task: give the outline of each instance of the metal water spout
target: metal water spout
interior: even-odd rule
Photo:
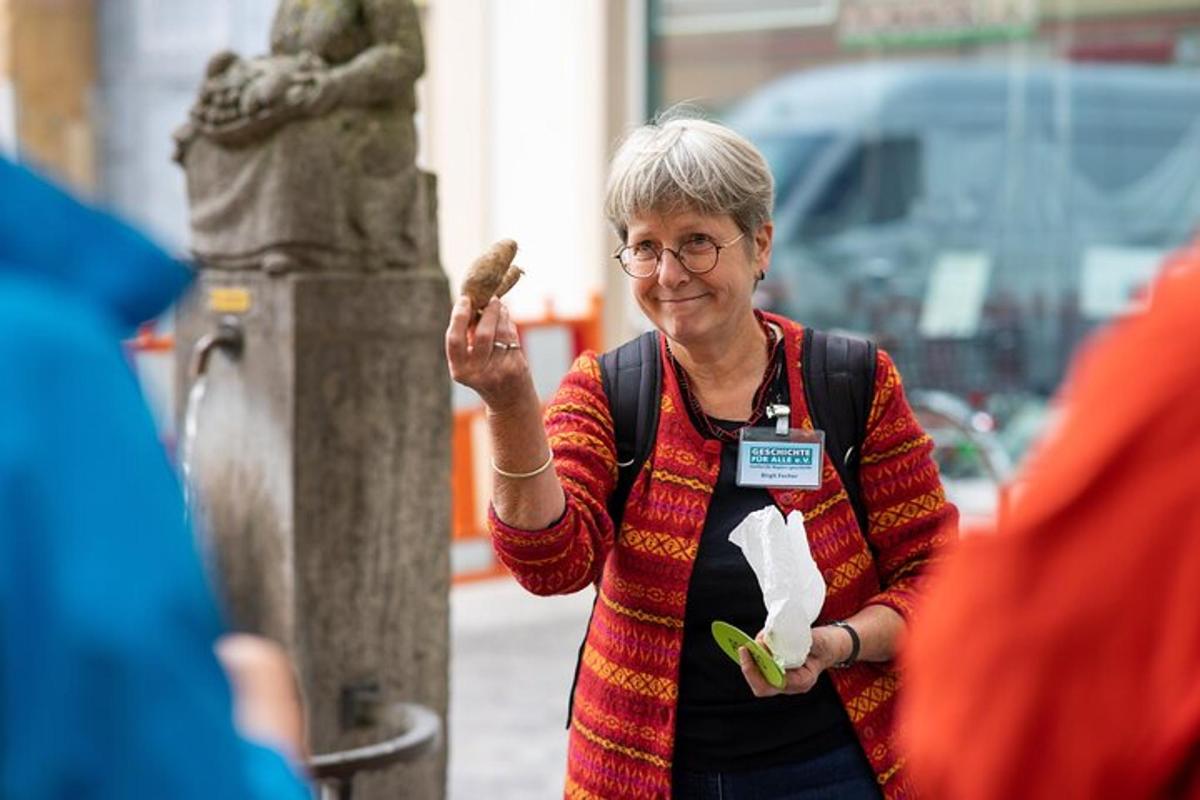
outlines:
[[[241,354],[244,343],[244,336],[241,323],[237,317],[225,316],[219,321],[217,329],[202,336],[197,340],[193,348],[189,372],[192,381],[196,381],[206,373],[211,355],[218,348],[226,350],[231,357],[237,358]]]

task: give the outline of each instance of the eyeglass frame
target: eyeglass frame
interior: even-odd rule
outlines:
[[[689,267],[679,251],[679,250],[662,245],[657,247],[657,257],[654,269],[645,275],[636,275],[630,272],[621,254],[635,245],[623,245],[615,251],[612,255],[618,262],[626,275],[634,279],[642,279],[652,277],[660,271],[664,254],[669,251],[685,271],[693,275],[703,275],[715,270],[719,263],[720,251],[736,243],[745,237],[747,231],[741,231],[737,236],[724,242],[718,242],[710,240],[716,249],[712,266],[702,270],[695,270]]]

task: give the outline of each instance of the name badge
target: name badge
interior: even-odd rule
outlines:
[[[769,416],[776,417],[776,426],[743,428],[739,435],[736,483],[740,486],[816,489],[822,485],[824,431],[792,429],[787,425],[788,413],[785,406],[768,408]]]

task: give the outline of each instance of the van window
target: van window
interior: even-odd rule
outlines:
[[[1118,190],[1123,189],[1145,178],[1161,166],[1170,157],[1175,157],[1186,144],[1183,127],[1179,124],[1163,124],[1160,128],[1147,124],[1137,128],[1112,126],[1102,132],[1089,130],[1076,132],[1072,137],[1070,147],[1072,165],[1082,177],[1098,190]]]
[[[775,181],[775,196],[777,204],[781,205],[792,196],[798,185],[807,177],[812,166],[825,152],[833,140],[832,134],[806,134],[802,135],[770,135],[753,137],[754,144],[759,148],[770,167]]]
[[[833,175],[808,212],[802,235],[826,237],[854,225],[873,225],[891,222],[905,218],[922,191],[921,147],[917,139],[912,137],[898,137],[862,143],[856,147]]]

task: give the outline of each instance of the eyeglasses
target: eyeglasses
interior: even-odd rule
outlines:
[[[627,274],[634,278],[645,278],[653,275],[658,271],[664,252],[670,252],[685,270],[692,274],[704,274],[714,269],[717,265],[721,250],[739,241],[746,235],[744,231],[737,236],[725,242],[718,243],[703,235],[694,236],[682,244],[677,250],[647,242],[621,247],[613,255]]]

